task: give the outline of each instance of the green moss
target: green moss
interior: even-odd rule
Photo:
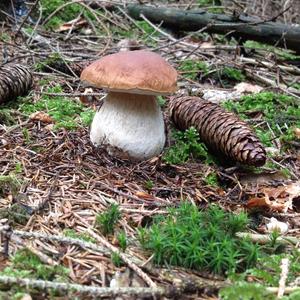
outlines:
[[[21,186],[21,181],[13,174],[9,174],[11,175],[1,175],[0,178],[0,195],[6,194],[9,193],[16,194],[19,190]]]
[[[293,283],[299,276],[300,272],[300,255],[298,251],[294,251],[289,254],[277,254],[267,255],[262,251],[261,251],[256,264],[255,268],[250,268],[241,274],[232,274],[230,278],[232,282],[231,286],[221,289],[219,295],[223,300],[232,299],[257,299],[261,300],[266,299],[277,299],[275,296],[266,292],[266,287],[271,286],[278,286],[281,275],[281,262],[283,258],[289,258],[289,270],[286,284],[289,285]],[[294,300],[299,299],[300,291],[296,291],[291,294],[280,299],[289,300]],[[248,277],[255,279],[260,284],[246,282]]]
[[[257,135],[266,146],[273,146],[273,142],[274,138],[279,138],[284,142],[296,139],[293,129],[295,127],[300,127],[300,108],[297,102],[293,97],[281,94],[277,94],[270,92],[263,92],[260,93],[242,97],[239,101],[234,102],[232,101],[228,101],[223,104],[226,109],[233,111],[239,114],[242,119],[249,119],[256,115],[261,115],[264,125],[265,126],[255,127]],[[266,126],[267,122],[270,127]]]
[[[70,98],[66,98],[61,96],[51,96],[43,95],[39,101],[35,103],[27,102],[23,101],[20,105],[20,109],[24,114],[29,115],[37,111],[44,111],[50,115],[55,121],[55,127],[56,129],[64,127],[65,128],[71,130],[75,129],[79,126],[88,126],[91,122],[94,115],[94,111],[92,109],[84,107],[80,102],[77,102]],[[58,85],[47,90],[48,93],[62,93],[62,88]]]
[[[8,33],[4,32],[3,32],[1,33],[0,34],[0,40],[3,42],[10,42],[11,41],[11,37]]]
[[[125,251],[127,247],[127,240],[126,233],[123,231],[122,231],[118,233],[117,237],[119,245],[123,252],[124,251]]]
[[[279,56],[277,57],[281,59],[292,60],[298,60],[300,57],[299,55],[295,55],[293,51],[292,50],[284,49],[279,48],[274,46],[269,45],[254,41],[249,41],[251,40],[244,42],[244,46],[248,48],[257,49],[262,49],[268,52],[272,52]]]
[[[96,243],[96,240],[88,234],[84,233],[77,233],[75,230],[71,229],[66,229],[63,231],[63,235],[66,235],[64,236],[69,237],[74,239],[78,239],[83,241],[92,243]]]
[[[151,38],[156,37],[157,37],[161,34],[151,26],[145,21],[135,21],[137,25],[137,27],[130,28],[130,30],[124,30],[119,27],[115,26],[111,26],[110,29],[112,33],[112,36],[117,37],[120,39],[126,38],[130,39],[139,40],[143,42],[140,44],[144,44],[150,46],[155,47],[157,46],[157,42],[156,42]]]
[[[27,209],[22,205],[18,203],[14,203],[14,204],[7,208],[4,208],[0,209],[0,217],[8,219],[10,223],[15,224],[15,223],[23,225],[25,225],[28,221],[30,217],[30,215]]]
[[[119,254],[115,252],[114,251],[111,255],[111,259],[113,264],[115,265],[113,266],[119,267],[123,266],[123,262]]]
[[[149,190],[151,190],[154,186],[154,182],[151,180],[147,180],[144,184],[145,188]]]
[[[181,164],[185,162],[190,158],[198,158],[202,159],[207,163],[211,163],[212,161],[210,156],[208,155],[206,146],[202,143],[200,143],[199,135],[195,128],[191,127],[184,132],[176,131],[173,132],[173,137],[175,140],[175,144],[172,146],[166,149],[163,155],[163,160],[170,164]]]
[[[207,185],[216,187],[219,186],[217,174],[213,172],[209,173],[204,179],[204,181]]]
[[[4,269],[0,274],[17,277],[22,277],[40,279],[47,280],[64,281],[68,281],[68,270],[62,266],[56,265],[58,266],[52,266],[44,264],[39,258],[39,257],[34,254],[27,249],[23,249],[17,251],[11,260],[11,266]]]
[[[183,60],[179,65],[178,68],[181,72],[181,73],[184,77],[192,80],[196,80],[197,76],[200,74],[206,75],[208,73],[209,69],[209,68],[206,62],[197,60],[189,59],[185,59],[187,60]]]
[[[229,67],[223,67],[219,73],[219,74],[223,81],[224,80],[229,80],[237,82],[243,81],[246,79],[241,70],[235,68]]]
[[[226,212],[216,206],[211,206],[205,211],[199,211],[197,207],[187,203],[185,203],[175,209],[171,209],[168,216],[159,216],[154,219],[153,224],[148,228],[143,228],[139,230],[139,239],[143,248],[153,255],[153,260],[156,264],[163,265],[168,265],[181,266],[203,271],[204,270],[220,274],[224,274],[231,271],[244,270],[256,263],[258,252],[258,246],[246,239],[241,240],[234,236],[237,231],[245,230],[248,220],[246,214],[234,215]]]
[[[3,107],[4,108],[0,108],[0,124],[5,124],[3,125],[11,126],[15,124],[16,124],[16,119],[13,115],[11,110]]]
[[[101,231],[104,235],[113,234],[114,232],[115,227],[121,215],[119,210],[119,206],[114,204],[113,204],[108,207],[106,211],[102,213],[97,215],[96,218],[95,227]]]
[[[49,21],[46,25],[46,28],[51,29],[57,28],[57,27],[63,23],[71,20],[77,17],[80,13],[83,7],[75,3],[72,4],[67,6],[57,12]],[[46,17],[48,16],[61,6],[66,3],[64,0],[41,0],[40,2],[43,9],[43,16]]]
[[[275,295],[273,295],[267,292],[265,287],[260,284],[257,283],[239,282],[231,286],[221,289],[219,296],[221,300],[242,300],[240,299],[247,300],[274,300],[276,299]]]

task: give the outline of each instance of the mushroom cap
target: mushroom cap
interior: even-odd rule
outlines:
[[[174,93],[177,89],[177,73],[175,69],[158,54],[144,50],[132,51],[120,52],[106,56],[94,62],[84,69],[81,74],[81,80],[88,85],[106,89],[110,91],[141,94],[156,95]]]

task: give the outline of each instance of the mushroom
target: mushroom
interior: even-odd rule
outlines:
[[[106,56],[94,62],[83,70],[81,74],[81,80],[87,85],[106,89],[108,93],[101,107],[96,113],[91,126],[90,136],[92,143],[96,146],[105,145],[110,154],[117,155],[121,153],[134,160],[143,160],[148,159],[161,153],[165,143],[165,132],[163,116],[156,99],[156,95],[166,95],[176,91],[177,71],[157,54],[144,50],[137,50],[135,51],[121,52]]]

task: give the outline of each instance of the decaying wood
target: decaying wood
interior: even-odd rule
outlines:
[[[128,14],[135,19],[142,20],[142,15],[152,22],[161,24],[164,26],[177,31],[196,31],[206,27],[206,31],[211,33],[228,34],[236,38],[244,40],[252,40],[286,48],[299,52],[300,52],[300,27],[274,22],[265,22],[260,19],[242,15],[237,16],[233,15],[231,16],[223,14],[214,14],[201,10],[190,11],[166,8],[157,8],[149,6],[139,5],[132,4],[128,6]]]
[[[157,295],[156,296],[168,295],[171,293],[167,289],[161,288],[133,287],[129,287],[111,288],[105,287],[89,286],[77,284],[73,284],[40,280],[35,280],[31,278],[19,278],[2,275],[0,278],[0,283],[7,285],[17,284],[18,286],[34,288],[41,290],[53,290],[63,292],[70,292],[75,291],[81,294],[86,294],[91,295],[97,297],[114,297],[119,295],[142,296],[144,297]]]
[[[186,96],[174,98],[170,101],[170,116],[176,127],[182,130],[187,129],[193,125],[198,131],[201,141],[205,143],[211,150],[217,154],[222,154],[234,161],[244,164],[258,166],[264,165],[266,158],[266,153],[264,148],[258,139],[246,123],[242,121],[234,114],[226,111],[218,105],[197,97]]]
[[[31,87],[33,82],[33,77],[31,72],[28,67],[18,64],[8,64],[0,67],[0,104],[15,99],[19,96],[21,96],[27,93]]]

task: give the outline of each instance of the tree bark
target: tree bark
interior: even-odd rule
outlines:
[[[272,45],[290,49],[300,53],[300,26],[287,25],[285,24],[274,22],[265,22],[257,18],[243,15],[236,16],[232,15],[218,14],[209,13],[203,10],[186,11],[175,9],[149,7],[151,6],[136,5],[132,4],[127,7],[130,16],[141,21],[141,15],[143,15],[153,23],[159,23],[163,22],[163,26],[178,31],[196,31],[206,27],[206,31],[212,33],[226,34],[242,40],[242,41],[251,40],[266,43]]]

